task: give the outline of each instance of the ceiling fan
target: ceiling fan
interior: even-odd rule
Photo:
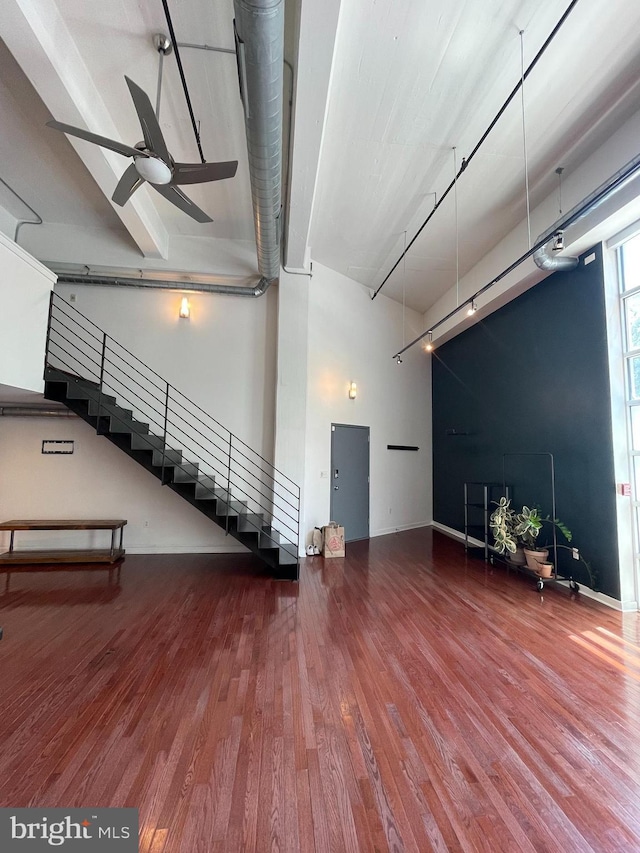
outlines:
[[[230,161],[210,163],[179,163],[174,161],[168,150],[155,113],[148,96],[138,85],[125,76],[141,126],[144,140],[132,147],[96,134],[54,120],[46,123],[49,127],[96,144],[125,156],[133,158],[133,163],[129,165],[120,179],[111,199],[122,207],[140,186],[147,182],[160,194],[198,222],[203,223],[214,221],[199,208],[179,189],[178,185],[193,184],[219,180],[234,177],[239,161]]]

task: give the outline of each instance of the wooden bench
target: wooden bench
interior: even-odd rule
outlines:
[[[0,554],[0,565],[33,564],[90,563],[114,563],[125,555],[123,547],[123,529],[128,521],[122,519],[112,520],[28,520],[20,519],[0,523],[0,531],[10,531],[9,551]],[[111,530],[110,548],[106,549],[25,550],[19,551],[14,550],[15,531],[37,531],[39,530],[85,530]],[[116,533],[120,531],[118,544],[116,547]]]

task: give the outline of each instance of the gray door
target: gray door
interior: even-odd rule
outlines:
[[[330,511],[331,519],[345,528],[345,542],[369,538],[369,427],[333,424],[331,439],[331,490]]]

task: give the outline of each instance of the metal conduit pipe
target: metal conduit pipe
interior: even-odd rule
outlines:
[[[284,0],[234,0],[236,48],[240,89],[244,110],[259,273],[266,282],[265,290],[273,280],[278,279],[280,268],[280,233],[283,97],[284,23]]]
[[[103,275],[66,273],[62,272],[58,274],[58,283],[65,284],[79,284],[85,286],[120,287],[150,288],[164,290],[197,292],[249,297],[259,297],[265,292],[272,282],[262,277],[255,286],[226,285],[222,284],[180,280],[170,280],[135,278],[123,276],[109,276]]]
[[[554,236],[565,229],[568,221],[574,225],[608,200],[628,183],[635,178],[640,168],[640,154],[621,168],[566,214],[562,215],[559,219],[536,239],[535,244],[545,241],[544,245],[537,249],[532,256],[535,263],[540,269],[551,272],[572,270],[577,267],[579,261],[578,257],[553,255],[552,243]]]

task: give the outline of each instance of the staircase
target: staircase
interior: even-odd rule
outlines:
[[[298,580],[299,575],[298,553],[300,490],[296,484],[59,296],[52,293],[49,319],[45,368],[45,397],[63,403],[114,444],[260,558],[278,579]]]

